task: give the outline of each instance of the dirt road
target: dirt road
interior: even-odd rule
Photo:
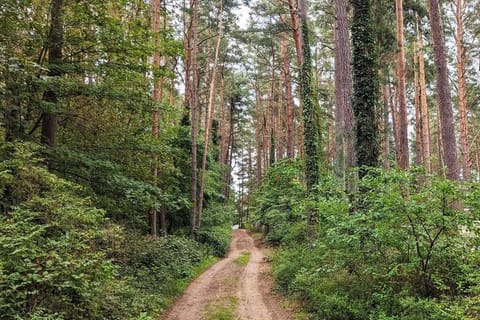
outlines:
[[[231,247],[228,257],[220,261],[211,267],[193,282],[189,286],[183,296],[179,298],[168,314],[161,319],[168,320],[210,320],[221,319],[256,320],[285,320],[294,319],[293,313],[282,306],[281,299],[273,294],[271,288],[271,281],[269,277],[269,266],[265,259],[265,250],[255,246],[254,240],[249,236],[245,230],[234,230]]]

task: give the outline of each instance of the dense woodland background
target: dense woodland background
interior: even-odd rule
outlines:
[[[198,273],[227,252],[232,223],[258,230],[278,249],[272,259],[274,278],[280,290],[299,301],[310,319],[478,319],[480,315],[479,229],[480,213],[480,107],[480,2],[475,0],[350,0],[201,1],[125,0],[4,0],[0,5],[0,279],[0,319],[155,319]],[[239,24],[246,13],[251,13],[247,25]]]

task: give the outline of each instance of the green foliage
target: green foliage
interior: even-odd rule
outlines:
[[[1,318],[25,317],[31,313],[33,317],[60,318],[70,319],[74,313],[77,319],[100,319],[98,301],[101,296],[104,285],[113,278],[115,271],[113,264],[106,259],[99,246],[105,240],[107,229],[104,228],[104,212],[92,206],[90,200],[80,197],[81,189],[73,184],[59,178],[49,172],[35,161],[30,145],[14,145],[13,153],[0,163],[0,185],[3,192],[7,214],[0,216],[0,227],[2,231],[0,238],[0,310]]]
[[[355,124],[356,148],[357,162],[358,166],[376,166],[378,162],[379,151],[378,132],[378,126],[376,113],[377,106],[379,102],[377,54],[375,44],[375,31],[372,18],[372,0],[352,0],[353,11],[352,26],[352,41],[353,59],[352,64],[353,90],[352,107],[354,112]],[[360,168],[360,177],[365,174],[364,170]]]
[[[231,237],[231,228],[236,212],[235,208],[231,205],[220,203],[218,203],[207,208],[202,215],[202,225],[200,229],[195,231],[195,239],[199,242],[205,244],[209,249],[212,254],[218,257],[222,257],[226,256],[230,245]]]
[[[229,243],[229,229],[221,229],[221,244],[214,243],[209,247],[189,239],[172,236],[156,239],[129,232],[105,219],[103,210],[98,209],[92,205],[93,201],[86,197],[87,191],[82,187],[48,172],[38,155],[39,147],[32,144],[22,143],[3,144],[0,154],[0,191],[2,195],[2,213],[0,220],[0,319],[149,319],[168,307],[174,297],[180,294],[188,283],[215,260],[208,254],[227,247]],[[216,233],[215,224],[216,220],[212,219],[211,227]],[[221,217],[225,223],[229,218]]]
[[[479,243],[479,189],[477,185],[459,184],[434,175],[427,175],[421,170],[413,169],[409,171],[387,171],[377,170],[360,181],[360,188],[367,191],[362,197],[361,210],[351,214],[348,199],[333,190],[341,190],[332,186],[332,181],[324,181],[319,187],[320,192],[317,204],[320,222],[317,228],[317,236],[309,242],[283,237],[283,247],[273,259],[273,275],[280,288],[289,294],[302,300],[313,319],[478,319],[479,311],[474,302],[478,299],[480,274],[476,267],[480,261]]]
[[[276,163],[271,166],[260,187],[254,190],[252,197],[252,223],[262,226],[267,226],[268,230],[267,239],[272,242],[277,243],[284,237],[288,236],[292,224],[304,220],[304,213],[305,195],[306,187],[302,182],[303,172],[303,168],[300,161],[286,159]]]
[[[207,253],[208,249],[196,242],[186,238],[171,236],[155,239],[131,233],[118,244],[118,250],[114,252],[119,268],[119,280],[111,283],[111,286],[107,288],[105,295],[107,302],[103,304],[103,314],[109,314],[111,319],[125,319],[144,312],[153,317],[168,307],[174,297],[182,293],[186,285],[203,270],[205,266],[209,265],[214,261]]]
[[[308,190],[312,193],[314,186],[318,183],[319,175],[319,163],[318,148],[320,141],[318,126],[318,109],[317,111],[312,97],[316,94],[313,89],[312,77],[313,69],[310,44],[310,32],[306,17],[303,17],[301,24],[302,40],[303,62],[301,67],[300,78],[302,109],[303,113],[305,157],[305,177]]]

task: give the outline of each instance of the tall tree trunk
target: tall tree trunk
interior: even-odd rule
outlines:
[[[159,47],[160,43],[160,0],[151,0],[152,18],[153,47],[154,49],[153,58],[153,92],[152,99],[155,105],[152,114],[152,136],[156,141],[159,137],[159,122],[160,118],[159,105],[162,101],[163,97],[163,79],[159,78],[155,75],[157,70],[160,68],[160,61],[161,59]],[[150,209],[150,216],[149,223],[150,235],[153,237],[157,237],[158,233],[157,231],[158,219],[157,207],[155,206]],[[158,156],[156,153],[153,158],[152,174],[153,178],[153,186],[157,188],[158,184],[159,171],[158,164]]]
[[[355,165],[355,155],[353,143],[354,139],[353,128],[353,113],[351,104],[352,82],[351,67],[350,44],[348,25],[347,5],[345,0],[335,0],[334,4],[335,8],[334,34],[335,52],[335,99],[336,103],[335,114],[335,125],[336,175],[344,178],[345,170],[351,168]]]
[[[405,85],[406,79],[405,63],[404,42],[403,11],[403,4],[402,0],[396,0],[397,40],[397,51],[398,49],[397,58],[397,92],[399,111],[399,122],[399,135],[398,152],[399,156],[398,163],[399,167],[405,169],[409,167],[408,130],[407,109],[406,102],[406,89]]]
[[[378,140],[378,125],[376,115],[376,108],[379,93],[378,86],[377,61],[375,50],[374,33],[371,16],[371,0],[352,0],[353,10],[352,32],[353,54],[353,99],[352,103],[355,116],[356,150],[357,158],[357,162],[360,167],[359,175],[362,177],[368,173],[363,166],[378,166],[379,147]]]
[[[468,142],[468,132],[467,109],[467,86],[465,72],[465,51],[463,41],[464,41],[463,0],[456,0],[456,20],[457,24],[456,39],[456,48],[458,83],[458,102],[460,126],[460,149],[462,157],[462,161],[463,177],[465,180],[469,180],[471,176],[470,152]]]
[[[303,61],[303,47],[302,32],[300,24],[298,10],[296,0],[288,0],[290,16],[291,16],[292,27],[293,37],[295,44],[298,67],[301,68]],[[303,0],[298,0],[301,1]]]
[[[283,93],[283,84],[285,81],[283,77],[283,72],[282,74],[282,79],[277,82],[277,103],[276,132],[276,138],[277,142],[276,145],[277,161],[283,159],[285,155],[285,137],[286,125],[285,116],[286,112],[285,107],[285,97]]]
[[[389,123],[390,105],[391,95],[390,84],[387,77],[386,81],[383,86],[383,118],[384,116],[383,123],[383,167],[386,169],[390,169],[390,127]]]
[[[219,160],[221,164],[225,165],[227,164],[228,142],[228,138],[227,131],[228,125],[226,108],[225,93],[225,79],[222,73],[221,80],[221,89],[220,97],[221,95],[220,101],[221,99],[220,105],[221,109],[220,110],[220,156]]]
[[[229,149],[227,160],[228,160],[227,173],[227,182],[228,182],[226,186],[226,198],[228,199],[230,195],[230,190],[232,175],[231,176],[231,171],[233,163],[233,155],[235,142],[234,127],[235,121],[234,117],[235,109],[235,104],[236,102],[234,98],[232,97],[230,101],[230,107],[229,122],[230,120],[229,129],[229,138],[228,151]]]
[[[299,7],[297,7],[297,0],[288,0],[290,16],[291,16],[293,38],[295,43],[296,53],[298,68],[301,69],[303,64],[304,55],[303,50],[303,45],[301,23],[299,13]],[[305,153],[305,144],[304,140],[305,132],[304,134],[305,126],[303,121],[299,121],[297,129],[297,136],[298,154],[300,158],[303,158]],[[302,119],[303,115],[303,108],[302,101],[300,100],[298,116],[299,119]],[[301,86],[299,86],[300,96],[302,95],[301,90]],[[303,0],[299,0],[299,4]]]
[[[52,0],[51,4],[50,21],[50,29],[47,42],[48,52],[48,76],[53,77],[59,77],[63,75],[64,71],[62,67],[63,54],[62,53],[64,41],[64,0]],[[45,111],[42,115],[41,143],[53,148],[56,143],[57,121],[57,113],[53,110],[51,111]],[[44,92],[43,100],[52,105],[52,106],[58,104],[58,93],[53,89],[49,89]]]
[[[285,122],[286,126],[287,157],[293,159],[295,156],[294,129],[294,102],[292,90],[292,82],[290,70],[290,64],[288,54],[288,44],[284,34],[282,34],[281,47],[282,64],[283,80],[283,85],[285,89],[286,118]]]
[[[206,168],[209,146],[215,103],[215,97],[217,77],[217,72],[220,50],[220,46],[223,35],[223,22],[222,18],[223,10],[222,0],[220,4],[218,16],[218,21],[219,29],[216,42],[215,50],[215,54],[212,71],[209,93],[209,97],[206,114],[205,133],[204,150],[203,148],[202,163],[200,177],[200,183],[199,198],[196,223],[197,223],[197,227],[200,227],[203,208],[204,193],[205,187],[205,180]]]
[[[428,0],[429,6],[429,16],[430,20],[433,44],[433,51],[437,77],[437,87],[439,107],[442,134],[443,150],[444,159],[447,169],[447,178],[456,182],[459,178],[457,164],[457,152],[451,96],[449,85],[444,35],[442,28],[442,22],[440,14],[439,0]]]
[[[263,133],[262,134],[263,124],[263,116],[261,104],[261,94],[257,85],[255,83],[255,95],[256,99],[255,110],[255,119],[256,127],[255,125],[256,143],[256,182],[259,186],[262,180],[262,176],[263,170],[262,172],[263,165],[262,167],[263,151],[263,141],[262,137]]]
[[[415,40],[414,45],[414,64],[413,62],[414,70],[414,98],[415,120],[415,165],[421,165],[424,163],[423,154],[424,154],[422,148],[423,148],[422,139],[423,133],[421,111],[420,97],[421,93],[419,79],[418,64],[417,45]]]
[[[305,174],[307,189],[310,195],[314,197],[314,189],[319,180],[318,139],[319,141],[318,121],[313,100],[312,83],[312,65],[311,50],[309,40],[309,29],[307,21],[307,5],[306,0],[298,0],[298,17],[300,22],[302,33],[302,48],[303,56],[300,75],[301,99],[303,110],[304,136],[304,142],[305,154],[304,158],[305,164]],[[316,223],[316,220],[314,208],[307,208],[307,224],[311,226]]]
[[[197,199],[198,195],[197,188],[198,180],[197,157],[197,143],[199,120],[199,92],[198,87],[199,83],[198,66],[198,46],[199,42],[198,25],[198,19],[199,15],[198,8],[198,0],[190,0],[190,15],[189,28],[187,34],[188,39],[187,40],[188,47],[186,47],[186,59],[188,59],[189,68],[185,68],[190,72],[186,76],[186,80],[189,90],[187,99],[189,104],[191,124],[191,187],[190,198],[191,202],[190,217],[190,235],[193,239],[195,230],[197,224],[196,220],[197,216]]]
[[[393,96],[393,100],[390,106],[391,106],[391,111],[393,130],[394,139],[395,151],[395,158],[397,165],[399,162],[400,155],[399,153],[400,147],[399,149],[400,134],[399,113],[397,106],[397,89],[396,91],[394,87]]]
[[[426,167],[428,172],[432,172],[431,155],[430,128],[428,107],[426,91],[425,65],[424,58],[423,39],[423,35],[419,26],[419,20],[417,16],[417,42],[418,54],[419,74],[420,96],[420,105],[422,129],[422,140],[423,162]]]
[[[276,65],[276,51],[272,49],[272,54],[270,86],[267,121],[268,125],[268,135],[267,139],[269,140],[269,150],[265,153],[269,154],[268,164],[270,165],[276,162],[275,147],[277,143],[275,136],[275,104],[275,93],[276,75],[275,71]]]

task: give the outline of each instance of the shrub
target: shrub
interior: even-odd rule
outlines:
[[[252,222],[257,225],[265,226],[268,241],[278,244],[282,241],[283,236],[287,234],[291,224],[304,220],[303,207],[305,199],[305,187],[302,181],[303,171],[301,161],[286,159],[276,163],[270,167],[261,185],[254,190],[251,201]]]
[[[201,243],[205,244],[210,250],[212,254],[218,257],[224,257],[227,253],[229,248],[231,237],[231,230],[230,226],[226,226],[222,227],[220,226],[218,227],[211,227],[207,229],[201,229],[196,232],[196,240]]]
[[[0,280],[0,318],[63,319],[101,319],[97,302],[101,298],[103,286],[114,277],[115,271],[114,266],[107,260],[97,245],[105,236],[103,211],[91,206],[90,201],[79,196],[80,188],[50,173],[35,160],[34,154],[29,146],[21,144],[16,146],[15,154],[0,164],[0,185],[4,192],[4,206],[7,214],[0,216]]]
[[[317,205],[319,216],[316,237],[303,243],[298,241],[299,237],[283,237],[281,249],[273,260],[273,274],[277,284],[289,294],[302,300],[313,319],[478,319],[479,309],[472,301],[478,300],[480,271],[476,268],[480,260],[479,243],[479,185],[459,184],[434,175],[428,175],[416,168],[410,171],[375,171],[360,181],[359,188],[363,193],[357,196],[355,202],[349,203],[346,196],[332,194],[330,186],[320,185]],[[351,208],[356,208],[356,212],[351,213]]]

